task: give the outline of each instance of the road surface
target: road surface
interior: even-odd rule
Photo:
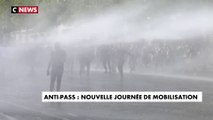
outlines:
[[[0,120],[131,120],[171,120],[213,120],[212,110],[213,112],[213,83],[211,80],[207,81],[200,78],[196,79],[154,75],[150,74],[125,74],[123,85],[120,84],[119,77],[117,74],[111,75],[96,71],[91,73],[90,79],[87,79],[85,76],[80,80],[77,74],[71,75],[65,73],[62,83],[62,91],[119,91],[121,90],[126,91],[203,91],[203,103],[41,103],[41,92],[49,90],[49,79],[41,72],[28,75],[16,75],[8,76],[3,80],[1,80],[0,89],[1,87],[0,106]]]

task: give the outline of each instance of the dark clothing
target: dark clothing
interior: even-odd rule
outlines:
[[[66,56],[65,51],[61,50],[56,50],[58,51],[53,51],[51,55],[51,60],[52,68],[52,72],[56,72],[63,73],[64,68],[65,56]]]
[[[87,77],[89,78],[90,71],[90,67],[93,59],[94,57],[94,49],[92,48],[80,48],[78,55],[79,62],[80,66],[80,72],[79,70],[80,77],[81,77],[85,70],[86,67],[86,69]]]
[[[61,86],[61,82],[63,73],[51,73],[51,77],[50,86],[50,91],[53,91],[55,84],[56,81],[57,83],[57,85],[56,90],[59,91],[60,91]]]
[[[57,82],[57,89],[55,90],[60,91],[61,81],[63,75],[64,69],[64,63],[66,58],[66,54],[65,51],[61,50],[56,50],[52,52],[51,55],[50,63],[51,67],[51,73],[50,71],[51,78],[50,87],[50,91],[53,91],[56,80]]]
[[[111,69],[112,52],[112,50],[111,46],[103,45],[105,46],[101,46],[100,50],[99,48],[100,54],[99,52],[100,59],[102,62],[104,69],[106,73],[109,72],[113,71]]]
[[[117,65],[118,71],[120,75],[120,80],[123,80],[123,70],[124,64],[127,58],[127,55],[129,55],[128,51],[124,48],[119,48],[118,47],[116,56],[117,58]]]

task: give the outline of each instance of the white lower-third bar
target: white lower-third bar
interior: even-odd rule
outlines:
[[[160,91],[152,92],[154,91],[139,92],[141,91],[127,92],[122,91],[120,92],[111,92],[113,91],[105,92],[82,92],[78,91],[80,92],[42,92],[42,102],[202,102],[203,98],[202,92],[194,91],[183,91],[185,92],[179,91]]]

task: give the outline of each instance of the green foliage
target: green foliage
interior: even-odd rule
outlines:
[[[91,15],[95,15],[96,14],[100,11],[115,4],[117,4],[122,0],[109,0],[105,1],[99,0],[1,0],[0,3],[0,30],[10,31],[12,32],[17,30],[29,28],[33,28],[35,26],[40,26],[39,30],[40,29],[44,30],[49,28],[54,27],[62,23],[68,23],[71,21],[87,14]],[[21,5],[38,5],[39,7],[39,14],[37,15],[20,15],[12,14],[10,13],[11,7],[12,6],[18,6]],[[40,25],[41,21],[46,24],[44,24]]]

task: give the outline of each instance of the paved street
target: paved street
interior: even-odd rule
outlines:
[[[176,120],[209,120],[213,119],[212,110],[213,112],[213,96],[212,90],[213,82],[200,79],[183,78],[177,77],[172,77],[147,74],[140,75],[134,74],[126,74],[124,78],[123,85],[120,84],[119,77],[117,74],[111,75],[100,72],[92,72],[89,80],[85,76],[80,80],[76,73],[72,76],[65,73],[62,83],[62,90],[65,91],[121,91],[121,90],[126,91],[203,91],[203,103],[41,103],[41,92],[49,90],[49,79],[44,75],[40,73],[37,73],[33,75],[14,77],[16,76],[9,77],[1,84],[0,109],[0,120],[71,120],[140,120],[165,120],[169,119]]]

